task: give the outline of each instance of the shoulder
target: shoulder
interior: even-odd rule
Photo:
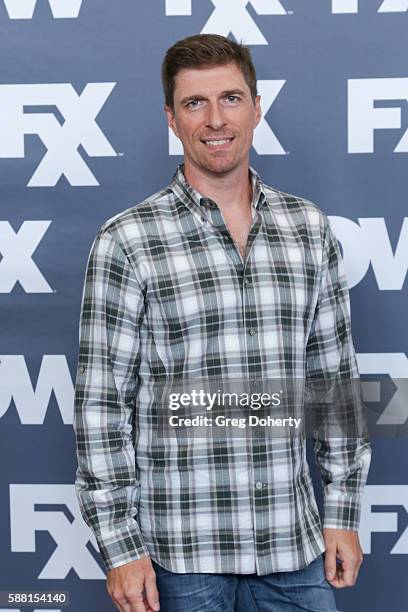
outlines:
[[[131,206],[109,218],[100,227],[99,232],[107,232],[114,233],[123,230],[154,216],[161,212],[165,212],[169,209],[170,205],[174,198],[173,193],[170,186],[156,192],[141,202]]]
[[[267,184],[263,184],[264,191],[269,209],[278,223],[290,224],[292,226],[303,226],[309,230],[318,231],[323,241],[327,233],[330,232],[330,224],[326,213],[313,201],[305,197],[299,195],[295,195],[278,189]]]
[[[97,233],[99,237],[105,236],[108,240],[112,240],[118,244],[126,253],[146,240],[146,233],[150,232],[149,227],[152,228],[161,220],[172,217],[175,199],[172,189],[168,186],[156,192],[139,203],[131,206],[125,209],[106,220],[100,227]]]
[[[263,184],[267,201],[270,207],[272,207],[274,212],[278,214],[289,214],[293,216],[300,215],[305,215],[320,221],[320,222],[327,223],[327,215],[316,203],[305,197],[299,195],[295,195],[278,189],[269,185]]]

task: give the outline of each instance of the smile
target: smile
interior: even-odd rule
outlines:
[[[203,140],[201,141],[208,147],[218,147],[227,146],[231,143],[234,138],[233,137],[231,138],[223,139]]]

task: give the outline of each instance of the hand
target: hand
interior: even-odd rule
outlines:
[[[363,555],[359,540],[358,533],[355,531],[327,528],[323,528],[323,533],[326,549],[324,557],[326,562],[324,562],[326,578],[331,585],[336,588],[342,588],[352,586],[355,584],[361,564],[363,560]],[[337,558],[341,563],[336,563]]]
[[[159,595],[156,584],[156,576],[151,561],[150,556],[146,556],[140,559],[130,562],[108,571],[106,588],[116,607],[122,612],[152,612],[160,609],[159,602]]]

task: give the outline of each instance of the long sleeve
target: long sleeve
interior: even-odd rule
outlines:
[[[306,355],[307,378],[314,380],[332,380],[338,391],[334,391],[334,401],[339,401],[338,413],[344,408],[341,404],[342,389],[350,389],[348,400],[344,405],[356,424],[364,420],[364,410],[359,390],[359,373],[351,333],[349,296],[342,258],[338,243],[330,227],[327,217],[324,215],[325,222],[323,251],[319,293],[315,315],[308,340]],[[339,435],[339,429],[329,429],[332,435],[315,437],[315,457],[320,470],[324,495],[324,527],[351,530],[358,530],[361,511],[361,499],[368,473],[371,457],[371,445],[366,434],[361,434],[360,429],[351,427],[351,434]]]
[[[139,329],[144,310],[143,294],[126,255],[108,230],[101,229],[93,242],[87,264],[81,307],[79,337],[79,352],[74,404],[74,426],[78,464],[75,488],[83,518],[95,534],[102,557],[107,570],[149,554],[136,519],[140,485],[136,478],[135,453],[133,444],[134,410],[134,397],[137,375],[139,348]]]

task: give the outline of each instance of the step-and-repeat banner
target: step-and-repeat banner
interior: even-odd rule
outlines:
[[[408,133],[407,0],[120,0],[0,0],[0,332],[0,590],[69,591],[74,612],[115,610],[106,591],[105,576],[93,534],[81,518],[74,491],[76,461],[72,423],[80,302],[87,257],[95,234],[105,220],[168,184],[180,159],[181,144],[169,134],[164,115],[159,68],[165,51],[178,39],[197,32],[216,32],[249,44],[257,71],[264,115],[256,132],[250,160],[267,184],[316,202],[328,215],[342,248],[351,294],[352,326],[361,375],[387,377],[393,381],[385,402],[374,383],[368,395],[381,406],[377,414],[391,435],[373,440],[373,460],[365,494],[360,534],[365,556],[356,587],[335,592],[339,610],[354,612],[406,612],[408,608],[408,438],[392,434],[406,421],[396,408],[408,375],[407,283],[408,249],[407,185]],[[16,603],[13,610],[42,611],[41,602],[29,608]],[[65,609],[55,601],[54,612]]]

